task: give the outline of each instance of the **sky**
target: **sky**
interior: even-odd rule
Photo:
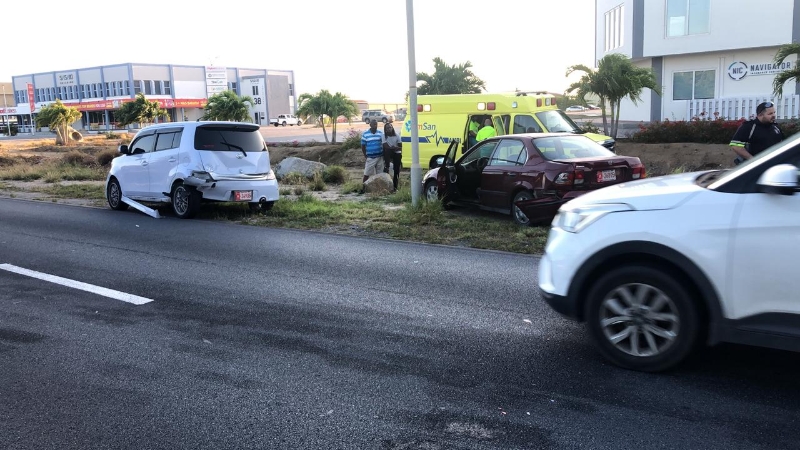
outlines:
[[[403,102],[410,85],[406,0],[279,0],[211,2],[207,4],[182,0],[139,0],[132,2],[85,0],[65,8],[63,1],[43,0],[36,2],[36,10],[52,12],[40,14],[30,11],[31,2],[13,1],[3,7],[4,17],[0,30],[14,51],[4,51],[0,60],[0,81],[11,81],[11,76],[124,63],[203,65],[294,71],[296,94],[315,93],[322,89],[345,94],[351,99],[379,103]],[[561,92],[579,76],[565,77],[567,67],[576,64],[594,65],[594,0],[414,0],[413,5],[416,72],[433,73],[433,58],[440,57],[449,65],[471,62],[473,73],[486,82],[486,92],[505,92],[517,89]],[[45,37],[42,29],[56,38]]]

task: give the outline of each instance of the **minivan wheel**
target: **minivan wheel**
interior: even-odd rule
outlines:
[[[666,370],[676,365],[686,358],[695,346],[699,335],[699,314],[691,296],[681,283],[665,271],[648,266],[626,266],[613,270],[599,278],[590,290],[587,299],[585,315],[590,332],[601,354],[611,362],[623,368],[651,372]]]
[[[112,178],[109,183],[107,189],[107,200],[109,205],[113,210],[117,210],[122,211],[127,210],[129,205],[122,201],[122,193],[121,188],[117,179],[116,178]]]
[[[191,218],[196,214],[200,207],[201,195],[195,189],[185,185],[181,182],[176,184],[173,188],[172,195],[172,205],[174,213],[178,218],[185,219]]]
[[[530,200],[530,199],[534,198],[530,191],[521,191],[516,194],[512,202],[511,208],[512,216],[513,220],[518,224],[523,226],[527,226],[531,224],[531,220],[523,213],[521,209],[516,206],[516,203],[520,201]]]

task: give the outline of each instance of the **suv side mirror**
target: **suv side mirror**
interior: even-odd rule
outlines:
[[[791,164],[779,164],[768,169],[759,177],[757,184],[759,192],[771,194],[788,195],[793,195],[797,191],[799,186],[798,179],[798,168]]]
[[[128,145],[124,144],[118,146],[118,152],[125,155],[130,154],[130,151]]]

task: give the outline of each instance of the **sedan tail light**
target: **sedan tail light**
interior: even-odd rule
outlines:
[[[636,166],[632,168],[632,179],[641,179],[646,177],[646,171],[645,167],[643,165],[639,166]]]
[[[557,175],[554,182],[557,185],[568,185],[573,184],[574,180],[574,172],[562,172]]]
[[[574,174],[574,184],[576,185],[580,185],[584,183],[584,172],[582,171],[576,171]]]

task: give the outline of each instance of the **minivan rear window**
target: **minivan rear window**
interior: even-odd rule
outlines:
[[[266,150],[266,146],[258,129],[249,129],[243,128],[211,126],[213,127],[197,127],[195,134],[194,145],[197,150],[246,152],[261,151]]]

